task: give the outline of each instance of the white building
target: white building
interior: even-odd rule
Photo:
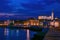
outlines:
[[[54,14],[52,10],[52,15],[50,16],[38,16],[39,21],[40,19],[44,19],[51,20],[49,19],[53,20],[54,18]]]
[[[54,12],[52,10],[51,20],[55,19],[54,18]]]

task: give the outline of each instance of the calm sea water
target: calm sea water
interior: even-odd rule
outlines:
[[[0,28],[0,40],[26,40],[26,30],[20,29],[21,30],[16,29],[10,30],[12,29],[4,28]],[[38,33],[36,32],[30,31],[30,37],[31,39],[34,35],[34,34]]]
[[[12,29],[4,28],[0,28],[0,40],[26,40],[27,38],[26,37],[27,33],[26,30],[20,29],[21,30],[16,29],[10,30]],[[30,31],[30,39],[34,37],[34,34],[38,34],[36,33],[38,32]],[[44,30],[41,31],[44,32]]]

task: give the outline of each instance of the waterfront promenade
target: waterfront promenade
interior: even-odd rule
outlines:
[[[60,40],[60,28],[51,28],[46,34],[44,40]]]

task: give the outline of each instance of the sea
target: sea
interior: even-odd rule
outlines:
[[[4,28],[0,28],[0,40],[27,40],[27,30],[25,29],[14,29]],[[31,38],[33,38],[35,34],[39,33],[38,32],[29,30],[29,35],[30,33],[29,37],[30,36],[30,40],[31,40]],[[41,31],[44,32],[44,29]],[[47,30],[48,30],[48,29],[47,28]]]

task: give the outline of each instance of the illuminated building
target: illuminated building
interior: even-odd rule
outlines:
[[[54,12],[52,11],[51,19],[53,20],[54,18]]]
[[[22,26],[23,25],[23,21],[21,20],[16,20],[12,23],[14,23],[14,26]]]
[[[58,21],[55,21],[55,25],[54,23],[55,27],[59,27],[59,25],[60,25]]]
[[[29,21],[24,21],[24,26],[28,26],[29,25]]]
[[[39,26],[39,20],[33,19],[35,18],[31,18],[26,21],[24,21],[24,25],[36,26]]]
[[[53,20],[54,18],[54,14],[52,10],[52,15],[50,16],[38,16],[39,21],[40,20],[42,19]]]
[[[51,21],[49,25],[51,26],[50,29],[53,25],[54,27],[54,21]]]
[[[38,17],[39,21],[41,19],[46,19],[50,20],[51,18],[51,16],[40,16]]]
[[[37,20],[29,20],[30,25],[38,26],[39,25],[39,21]]]
[[[58,20],[53,20],[55,21],[50,21],[50,28],[55,27],[60,27],[60,21]]]

